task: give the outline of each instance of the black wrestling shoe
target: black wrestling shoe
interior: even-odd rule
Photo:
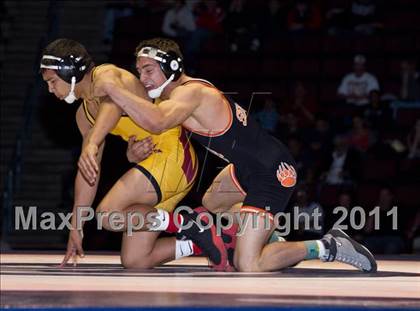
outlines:
[[[181,230],[177,235],[177,238],[181,237],[192,240],[203,252],[203,254],[207,256],[211,262],[213,268],[217,271],[232,271],[232,268],[229,264],[227,252],[222,237],[216,234],[216,226],[212,225],[210,228],[206,229],[197,222],[199,212],[198,214],[195,210],[193,213],[181,215],[184,217],[183,226],[185,226],[190,223],[193,225],[190,228]],[[201,217],[201,222],[209,223],[209,220],[205,217]]]

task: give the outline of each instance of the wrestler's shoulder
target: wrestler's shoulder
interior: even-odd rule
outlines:
[[[199,96],[217,94],[217,91],[213,88],[211,88],[203,84],[199,83],[187,83],[189,84],[180,85],[175,88],[171,94],[171,97],[175,96],[184,95]]]
[[[113,64],[104,64],[97,66],[95,70],[95,75],[97,78],[108,77],[119,77],[123,76],[126,72],[124,69],[120,68]]]

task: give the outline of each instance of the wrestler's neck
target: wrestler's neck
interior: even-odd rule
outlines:
[[[75,93],[77,98],[85,100],[88,100],[93,98],[93,91],[92,74],[94,70],[97,67],[93,67],[92,69],[85,74],[83,78],[80,82],[76,84],[75,89]]]
[[[185,75],[187,74],[182,74],[180,78],[176,81],[170,83],[163,91],[160,97],[162,100],[166,100],[170,98],[170,95],[175,88],[181,85],[192,78],[192,77]]]

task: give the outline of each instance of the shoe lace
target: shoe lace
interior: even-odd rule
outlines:
[[[337,255],[336,260],[342,262],[353,265],[354,266],[362,267],[362,263],[356,259],[351,257],[350,258],[342,255]]]

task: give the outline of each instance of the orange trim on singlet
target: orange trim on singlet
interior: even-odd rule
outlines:
[[[238,190],[239,190],[245,197],[247,193],[244,191],[236,177],[234,169],[234,165],[232,163],[230,167],[230,172],[231,178]]]
[[[184,83],[181,85],[185,85],[188,83],[199,83],[211,88],[213,88],[217,91],[218,91],[227,107],[229,111],[229,123],[227,127],[221,131],[211,134],[204,132],[192,130],[192,129],[184,125],[182,126],[184,127],[191,132],[195,133],[202,136],[211,137],[215,137],[220,136],[227,132],[231,127],[233,122],[233,113],[229,103],[225,96],[214,86],[209,82],[205,82],[200,80],[189,80]]]
[[[240,210],[241,213],[254,213],[261,214],[263,215],[268,214],[271,221],[274,221],[274,217],[272,213],[264,209],[260,208],[259,208],[252,206],[244,205],[246,206],[242,206]]]

